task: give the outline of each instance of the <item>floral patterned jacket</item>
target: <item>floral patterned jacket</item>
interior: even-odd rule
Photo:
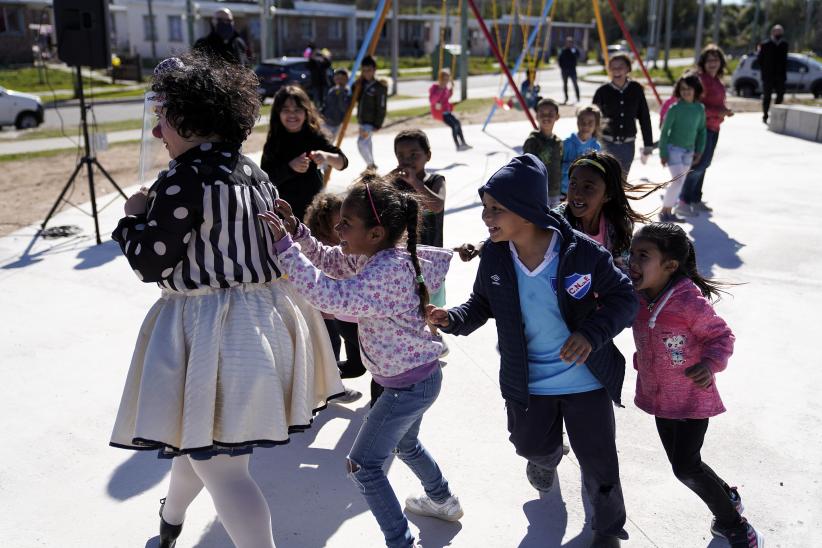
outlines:
[[[436,361],[442,350],[442,343],[430,332],[419,310],[420,301],[415,280],[416,275],[408,252],[400,247],[383,250],[370,257],[359,255],[345,255],[339,246],[325,246],[313,237],[305,226],[301,225],[291,245],[278,253],[278,261],[290,280],[310,304],[327,313],[354,316],[358,319],[360,350],[364,365],[371,373],[381,377],[393,377]],[[426,246],[418,246],[417,253],[428,292],[434,294],[442,285],[449,267],[452,251]],[[275,249],[281,249],[282,240],[275,245]]]
[[[715,382],[707,389],[700,388],[685,376],[684,369],[699,363],[705,363],[714,374],[724,370],[733,351],[734,336],[724,320],[715,313],[711,304],[689,278],[681,277],[651,305],[640,293],[640,307],[632,329],[635,341],[634,367],[638,372],[636,388],[635,403],[639,408],[657,417],[673,419],[698,419],[712,417],[725,411]]]

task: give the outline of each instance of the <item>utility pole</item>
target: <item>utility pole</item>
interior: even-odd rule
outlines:
[[[760,33],[759,27],[760,7],[760,0],[754,0],[755,7],[754,16],[751,33],[751,50],[754,50],[759,41]]]
[[[194,24],[195,16],[193,8],[193,0],[186,0],[186,14],[187,30],[189,41],[189,45],[193,46],[195,42],[194,29]]]
[[[655,28],[654,44],[653,67],[657,69],[657,60],[659,56],[658,54],[659,50],[662,24],[662,17],[663,19],[666,0],[657,0],[658,7]]]
[[[659,0],[649,0],[648,7],[648,37],[646,45],[646,64],[650,62],[652,58],[655,58],[655,53],[653,50],[656,27],[658,6]]]
[[[467,6],[463,5],[460,11],[460,48],[459,67],[461,86],[461,101],[465,101],[467,98],[469,53],[468,38],[468,11]]]
[[[392,3],[391,36],[391,49],[392,67],[391,72],[393,81],[392,86],[391,95],[397,95],[399,72],[398,74],[399,56],[399,0],[394,0]]]
[[[717,0],[716,3],[714,18],[713,38],[713,42],[715,45],[719,45],[720,37],[720,29],[722,13],[722,0]]]
[[[803,36],[804,47],[809,50],[811,49],[811,23],[813,16],[813,0],[806,0],[806,6],[805,25]]]
[[[667,5],[665,17],[666,20],[665,25],[665,43],[664,66],[666,73],[669,69],[669,59],[671,43],[672,23],[673,16],[674,0],[667,0]]]
[[[154,19],[153,10],[153,0],[148,0],[148,11],[150,34],[150,38],[152,59],[152,63],[156,64],[157,60],[156,45],[157,38],[156,33],[156,27]]]
[[[699,54],[702,48],[702,42],[704,22],[704,16],[705,0],[699,0],[699,5],[697,22],[696,35],[694,49],[694,57],[695,61],[698,60]]]

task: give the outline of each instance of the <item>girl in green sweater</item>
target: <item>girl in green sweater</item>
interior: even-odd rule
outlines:
[[[703,90],[700,80],[696,74],[686,72],[677,82],[674,89],[674,94],[679,100],[668,112],[665,118],[659,142],[659,148],[662,165],[669,167],[672,179],[663,198],[663,205],[660,215],[660,222],[685,222],[682,218],[678,217],[673,211],[686,176],[692,165],[698,163],[705,146],[706,138],[706,127],[704,107],[698,100]]]

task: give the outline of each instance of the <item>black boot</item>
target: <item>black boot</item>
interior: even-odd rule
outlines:
[[[180,536],[182,529],[182,524],[176,525],[172,525],[166,522],[161,514],[166,500],[164,497],[161,501],[161,506],[159,514],[161,519],[160,528],[160,548],[174,548],[176,544],[176,539]]]

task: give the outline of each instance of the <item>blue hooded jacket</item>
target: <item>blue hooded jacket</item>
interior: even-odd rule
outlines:
[[[569,331],[581,333],[592,345],[592,351],[585,363],[615,403],[620,404],[625,370],[625,359],[613,343],[613,337],[631,325],[637,312],[638,303],[629,278],[616,267],[609,252],[580,232],[573,230],[566,220],[548,208],[544,166],[534,155],[524,155],[515,158],[491,177],[479,191],[481,197],[486,191],[508,209],[542,228],[556,230],[561,238],[557,279],[557,297],[560,311]],[[507,241],[494,243],[490,239],[485,242],[471,296],[467,302],[448,311],[449,325],[443,332],[467,336],[491,318],[496,320],[500,357],[500,385],[503,398],[526,409],[529,403],[529,377],[528,354],[514,263]]]

